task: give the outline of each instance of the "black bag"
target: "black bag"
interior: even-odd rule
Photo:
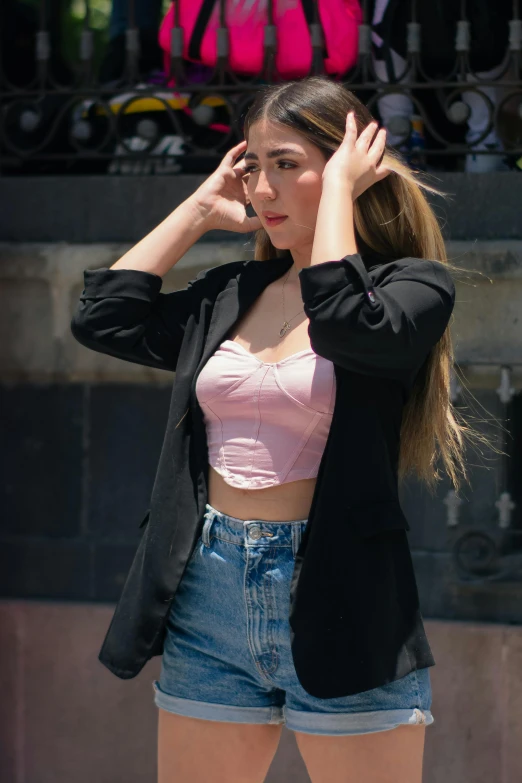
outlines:
[[[462,19],[460,3],[455,0],[423,0],[417,3],[417,20],[421,25],[421,61],[427,73],[432,77],[440,77],[449,73],[456,62],[455,40],[458,21]],[[474,0],[466,3],[466,17],[470,23],[470,66],[475,71],[485,71],[493,68],[502,62],[508,47],[509,29],[508,23],[512,16],[513,7],[512,0]],[[387,61],[389,76],[394,77],[390,48],[406,59],[407,54],[407,25],[411,20],[411,0],[390,0],[381,21],[372,28],[384,41],[383,46],[376,50],[376,57]]]

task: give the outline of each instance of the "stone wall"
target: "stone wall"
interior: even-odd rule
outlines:
[[[6,515],[0,533],[0,596],[98,601],[116,601],[139,539],[138,525],[148,505],[167,417],[174,374],[124,361],[89,350],[76,341],[70,331],[70,319],[83,287],[83,269],[111,266],[129,248],[130,244],[0,243],[0,313],[3,339],[0,348],[0,393],[3,411],[4,479],[0,490]],[[512,383],[515,390],[510,427],[517,429],[507,479],[515,496],[521,489],[515,475],[522,474],[521,446],[522,330],[522,244],[519,240],[447,243],[450,257],[461,270],[456,276],[457,300],[451,326],[459,370],[478,406],[473,415],[486,420],[479,426],[501,447],[504,410],[498,394],[500,365],[512,365]],[[453,539],[467,524],[495,526],[496,502],[499,496],[501,463],[497,454],[486,452],[470,460],[471,487],[465,489],[460,526],[449,528],[446,501],[449,485],[445,477],[434,500],[412,481],[401,487],[403,507],[411,523],[411,540],[424,610],[431,617],[509,622],[522,620],[522,582],[463,584],[456,578],[451,552]],[[199,241],[165,278],[163,291],[181,289],[203,268],[251,256],[249,243]],[[513,514],[522,525],[519,506]]]

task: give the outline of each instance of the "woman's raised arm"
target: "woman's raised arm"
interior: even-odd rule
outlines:
[[[405,257],[375,271],[375,281],[370,276],[357,249],[353,213],[353,202],[367,188],[389,175],[390,171],[382,162],[385,149],[385,135],[373,121],[358,136],[354,118],[351,112],[347,117],[345,138],[327,164],[323,173],[323,187],[316,226],[310,266],[300,269],[299,276],[305,313],[309,319],[309,334],[312,347],[316,353],[349,370],[408,383],[447,328],[455,302],[455,288],[452,278],[441,261]]]
[[[350,254],[341,259],[303,268],[299,273],[305,312],[310,320],[309,333],[312,347],[316,353],[351,371],[405,382],[409,382],[447,328],[455,304],[455,287],[449,272],[441,262],[424,259],[402,259],[377,269],[375,284],[371,279],[359,254]]]
[[[235,165],[238,157],[244,149],[246,142],[241,142],[227,153],[218,167],[188,199],[108,269],[84,270],[85,286],[71,321],[71,331],[79,342],[90,349],[132,362],[168,370],[175,370],[187,322],[191,316],[196,316],[205,301],[213,302],[228,274],[246,262],[241,261],[217,267],[202,271],[185,289],[168,294],[161,294],[162,278],[206,231],[213,229],[231,230],[241,233],[257,230],[261,226],[259,218],[246,216],[245,190],[242,180],[242,164]]]

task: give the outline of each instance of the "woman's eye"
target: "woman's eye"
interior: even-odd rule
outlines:
[[[291,163],[284,161],[282,161],[277,165],[286,166],[290,168],[295,168],[295,165]],[[247,174],[252,172],[256,167],[252,165],[251,165],[244,168],[244,174]]]

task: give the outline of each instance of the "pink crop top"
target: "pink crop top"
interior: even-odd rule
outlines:
[[[225,340],[202,369],[196,382],[196,393],[206,425],[210,465],[231,485],[245,489],[257,489],[316,476],[332,420],[336,384],[333,364],[309,348],[272,363],[260,360],[235,341]]]

